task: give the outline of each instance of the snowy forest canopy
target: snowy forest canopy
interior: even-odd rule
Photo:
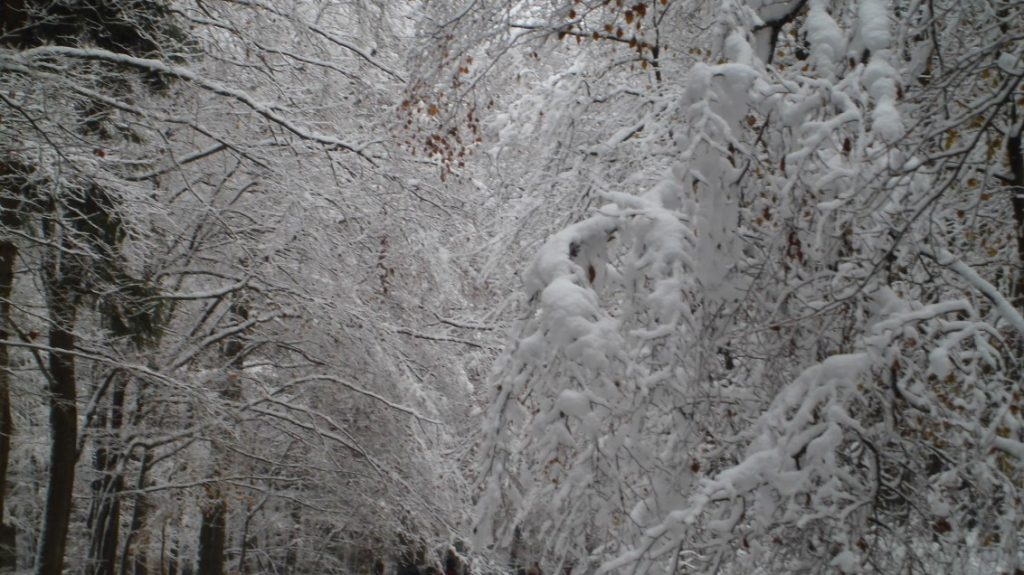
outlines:
[[[1022,573],[1024,557],[1024,3],[1014,0],[5,0],[0,7],[0,573],[117,575],[328,574]]]

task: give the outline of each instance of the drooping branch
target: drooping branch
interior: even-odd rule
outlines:
[[[923,247],[921,254],[933,260],[937,263],[954,271],[969,284],[980,292],[993,303],[1001,316],[1015,329],[1024,336],[1024,317],[998,289],[979,275],[979,274],[948,251],[941,248],[933,250]]]

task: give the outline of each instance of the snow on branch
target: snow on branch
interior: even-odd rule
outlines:
[[[948,251],[944,249],[932,250],[925,248],[920,252],[940,265],[951,269],[993,303],[1001,316],[1020,333],[1024,335],[1024,318],[1005,297],[1001,294],[997,288],[983,278],[979,274]]]
[[[43,60],[54,57],[65,57],[86,60],[102,61],[166,75],[192,83],[209,92],[236,100],[266,119],[282,127],[302,139],[318,143],[331,149],[341,149],[357,154],[373,164],[373,159],[365,154],[366,144],[356,144],[300,126],[277,111],[270,105],[259,101],[246,92],[204,77],[187,68],[172,65],[159,60],[131,56],[96,48],[75,48],[63,46],[44,46],[19,52],[14,59],[32,66]]]

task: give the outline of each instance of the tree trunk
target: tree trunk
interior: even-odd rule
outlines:
[[[254,517],[260,512],[270,497],[266,496],[254,507],[248,503],[246,507],[246,515],[242,527],[240,541],[240,547],[237,571],[238,575],[245,575],[248,573],[247,564],[247,553],[249,548],[255,546],[255,538],[249,535],[250,526]]]
[[[14,525],[0,524],[0,573],[12,573],[16,570],[17,564],[17,531]]]
[[[10,458],[13,429],[12,407],[10,397],[10,359],[8,346],[0,342],[0,573],[12,572],[16,567],[16,528],[5,523],[6,495],[7,477]],[[6,239],[0,242],[0,340],[6,341],[10,336],[8,328],[11,324],[10,311],[18,248],[14,242]],[[0,198],[0,223],[6,229],[15,229],[21,226],[21,205],[19,185],[14,182],[9,182],[5,190],[5,197]],[[13,173],[9,166],[0,165],[0,175],[9,176]]]
[[[122,375],[114,375],[109,422],[107,433],[98,435],[104,443],[96,449],[95,468],[99,477],[94,484],[93,493],[93,526],[89,557],[89,575],[114,575],[115,572],[121,514],[121,497],[124,487],[124,479],[119,469],[122,455],[116,439],[120,434],[123,418],[123,408],[127,381]]]
[[[1024,142],[1022,138],[1024,130],[1024,123],[1020,123],[1019,131],[1015,134],[1011,134],[1007,141],[1007,158],[1011,172],[1011,177],[1008,181],[1015,227],[1018,262],[1018,275],[1015,290],[1015,303],[1018,310],[1024,310]],[[1011,117],[1016,124],[1018,115],[1014,107]]]
[[[62,352],[73,350],[75,341],[73,331],[76,319],[77,305],[72,286],[73,279],[67,257],[61,257],[58,272],[58,281],[51,282],[50,309],[52,323],[49,335],[49,344],[52,349],[49,355],[50,383],[50,419],[52,444],[51,448],[49,484],[47,494],[44,525],[38,554],[37,575],[62,575],[65,550],[71,511],[77,452],[77,405],[74,355]]]
[[[210,500],[203,511],[199,542],[199,554],[198,575],[223,575],[225,566],[226,526],[226,504],[218,490],[215,486],[210,491]]]
[[[89,574],[94,575],[114,575],[116,563],[121,508],[120,501],[120,494],[123,490],[123,478],[119,475],[103,478],[103,486],[97,495],[100,499],[91,541]]]
[[[8,469],[11,447],[11,439],[13,432],[13,424],[10,399],[10,359],[7,345],[0,343],[0,572],[12,572],[16,567],[16,531],[14,527],[5,523],[5,502]],[[10,300],[13,284],[15,263],[17,255],[17,248],[13,242],[4,241],[0,243],[0,340],[7,340],[9,336],[7,329],[10,321]],[[8,219],[5,207],[3,221]]]
[[[220,487],[217,483],[212,483],[207,492],[208,500],[202,512],[202,523],[200,531],[198,575],[222,575],[226,565],[226,528],[227,504]],[[244,360],[244,344],[240,337],[235,336],[226,341],[223,353],[228,360],[228,372],[220,392],[221,397],[228,401],[239,401],[241,397],[241,372]],[[212,479],[216,480],[218,466],[222,463],[223,455],[215,442],[211,442],[211,457],[215,461]],[[248,318],[248,310],[243,304],[237,303],[231,305],[231,312],[236,319],[243,321]]]
[[[146,575],[148,571],[148,556],[146,546],[146,541],[139,537],[147,519],[150,505],[144,490],[149,468],[154,457],[149,449],[145,449],[135,487],[137,491],[134,501],[134,508],[130,528],[125,540],[121,561],[121,575]]]
[[[170,551],[168,555],[166,575],[178,575],[179,569],[179,560],[180,554],[177,535],[172,540]]]

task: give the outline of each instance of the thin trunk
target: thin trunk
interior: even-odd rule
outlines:
[[[237,572],[241,575],[245,575],[247,572],[246,565],[246,556],[249,545],[249,540],[248,533],[251,521],[252,518],[255,512],[251,509],[251,506],[247,504],[247,511],[245,520],[243,524],[240,540],[240,547]]]
[[[178,575],[178,562],[179,553],[178,546],[178,540],[176,536],[168,536],[168,524],[166,521],[162,527],[161,536],[161,549],[159,563],[160,569],[159,571],[160,575]]]
[[[5,523],[5,502],[8,468],[11,449],[11,439],[13,432],[13,424],[10,399],[10,361],[8,347],[0,343],[0,572],[12,572],[16,567],[16,532],[14,526]],[[0,340],[6,340],[9,336],[7,329],[10,319],[10,300],[13,284],[15,263],[17,255],[17,248],[13,242],[4,241],[0,243]]]
[[[96,481],[93,491],[93,527],[89,558],[89,574],[94,575],[114,575],[116,563],[121,515],[121,495],[124,489],[124,477],[119,469],[122,455],[119,447],[116,443],[121,431],[123,419],[123,410],[127,381],[123,376],[117,375],[114,382],[110,409],[109,426],[106,433],[96,435],[104,444],[97,449],[95,457],[95,468],[99,477]]]
[[[243,523],[240,541],[241,542],[239,555],[237,572],[241,575],[247,574],[247,554],[249,547],[253,545],[253,541],[249,534],[249,529],[253,519],[262,509],[269,499],[269,496],[264,496],[262,500],[255,506],[247,505],[246,516]]]
[[[208,498],[202,512],[202,522],[200,531],[198,575],[223,575],[226,565],[226,521],[228,510],[226,500],[219,484],[213,482],[208,490]],[[224,355],[228,360],[228,372],[220,393],[221,397],[228,401],[239,401],[241,397],[241,372],[244,360],[244,343],[240,337],[232,337],[225,344]],[[211,442],[211,456],[215,461],[212,479],[216,480],[218,466],[223,465],[223,455],[215,442]],[[231,312],[240,322],[248,319],[248,310],[243,304],[237,303],[232,305]]]
[[[179,560],[180,554],[177,535],[172,539],[170,551],[168,555],[166,575],[178,575],[179,569]]]
[[[97,517],[90,554],[93,562],[90,563],[90,574],[95,575],[114,575],[116,563],[121,511],[121,505],[120,494],[123,490],[123,478],[120,474],[104,478],[105,487],[101,495],[102,499]]]
[[[8,525],[5,521],[5,502],[8,469],[11,447],[11,439],[13,432],[13,424],[10,399],[10,359],[7,345],[0,344],[0,572],[12,572],[16,567],[16,531],[13,525]],[[6,340],[9,336],[6,328],[10,320],[10,300],[13,284],[15,263],[17,255],[17,248],[13,242],[4,241],[0,243],[0,339]]]
[[[16,567],[16,528],[5,521],[7,476],[10,458],[13,427],[12,409],[10,395],[10,360],[8,346],[0,342],[0,573],[12,572]],[[11,324],[10,311],[10,299],[12,295],[18,249],[16,243],[6,239],[0,242],[0,340],[6,341],[10,335],[7,327]],[[10,196],[0,199],[0,221],[5,229],[14,229],[21,226],[20,208],[21,204],[17,190],[10,189]],[[5,166],[0,166],[5,176],[10,170]]]
[[[291,574],[296,573],[296,569],[299,564],[299,544],[300,538],[296,537],[294,533],[291,534],[285,533],[285,543],[287,546],[287,551],[285,559],[285,573]],[[291,520],[295,530],[300,533],[302,532],[302,517],[301,508],[297,505],[291,505]]]
[[[74,356],[67,352],[74,350],[75,338],[73,333],[77,311],[77,299],[74,294],[72,267],[67,257],[61,257],[57,272],[57,281],[51,281],[50,307],[51,321],[49,344],[52,349],[49,355],[50,385],[50,422],[52,443],[44,525],[38,554],[37,575],[61,575],[64,567],[64,556],[70,519],[77,453],[77,407],[75,365]]]
[[[1011,172],[1011,177],[1008,181],[1015,226],[1018,262],[1018,272],[1017,283],[1015,287],[1015,301],[1017,309],[1024,310],[1024,142],[1022,138],[1024,130],[1024,121],[1022,121],[1017,129],[1017,133],[1011,134],[1007,141],[1007,157]],[[1011,114],[1011,119],[1013,123],[1017,122],[1018,115],[1015,106]]]
[[[135,488],[137,492],[135,498],[130,528],[126,536],[121,559],[121,575],[145,575],[148,571],[148,558],[146,541],[141,539],[140,535],[147,519],[150,508],[146,494],[143,490],[146,484],[149,468],[153,459],[152,451],[145,449]]]
[[[1011,104],[1011,126],[1016,125],[1016,133],[1010,133],[1007,142],[1006,154],[1010,170],[1010,178],[1006,181],[1009,192],[1014,220],[1017,253],[1016,278],[1012,302],[1018,311],[1024,313],[1024,118],[1019,119],[1017,104]],[[1024,352],[1024,338],[1019,334],[1015,335],[1018,356]],[[1021,371],[1018,367],[1010,371],[1011,381],[1021,381]]]

